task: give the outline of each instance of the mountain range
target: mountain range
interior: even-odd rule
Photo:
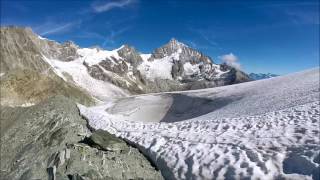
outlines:
[[[280,75],[269,73],[250,73],[249,76],[252,80],[257,80],[266,79],[279,76]]]
[[[79,94],[74,98],[82,97],[81,102],[90,103],[92,99],[104,100],[113,97],[120,97],[135,94],[197,89],[227,85],[249,81],[251,80],[247,74],[237,69],[226,64],[216,64],[211,58],[196,50],[180,42],[173,38],[166,44],[156,49],[150,54],[143,54],[130,45],[124,45],[117,49],[109,51],[97,47],[91,48],[82,48],[70,41],[68,41],[62,44],[42,37],[34,33],[31,28],[9,27],[1,27],[1,35],[5,43],[1,43],[1,68],[0,70],[2,81],[11,83],[5,83],[6,87],[1,86],[7,97],[14,96],[15,98],[6,98],[2,103],[14,105],[15,104],[34,104],[47,95],[54,94],[52,87],[37,91],[33,84],[28,90],[27,86],[21,87],[21,83],[15,83],[14,80],[19,73],[22,80],[26,75],[31,77],[39,83],[43,83],[42,88],[54,83],[45,83],[51,81],[56,83],[65,84],[58,90],[72,97],[74,93]],[[39,97],[17,97],[29,94],[39,94]],[[20,89],[24,90],[23,93],[15,92]],[[7,85],[14,84],[14,87]]]

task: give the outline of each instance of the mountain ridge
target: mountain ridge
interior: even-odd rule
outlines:
[[[215,64],[212,59],[201,52],[173,38],[167,43],[160,47],[155,49],[151,54],[142,54],[133,46],[125,44],[117,49],[111,50],[106,50],[99,48],[83,48],[71,41],[60,43],[42,37],[33,32],[31,28],[9,27],[1,27],[1,34],[4,41],[11,42],[1,46],[2,51],[6,53],[2,57],[1,65],[6,68],[1,68],[0,73],[4,74],[15,69],[31,69],[40,73],[46,73],[52,76],[58,76],[67,82],[79,87],[100,100],[133,94],[139,94],[204,88],[220,86],[244,82],[251,80],[247,74],[239,70],[225,64]]]
[[[251,79],[253,80],[257,80],[266,79],[279,76],[278,74],[268,73],[251,73],[249,74],[248,74]]]

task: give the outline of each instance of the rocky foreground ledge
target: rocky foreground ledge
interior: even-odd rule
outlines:
[[[87,123],[80,115],[75,103],[68,99],[62,96],[56,96],[45,101],[37,105],[29,107],[1,107],[1,164],[0,179],[96,179],[163,179],[161,175],[137,149],[126,144],[123,140],[119,139],[105,131],[99,130],[92,133],[87,127]]]

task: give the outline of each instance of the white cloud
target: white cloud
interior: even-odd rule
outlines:
[[[35,31],[39,33],[39,34],[43,36],[47,35],[56,34],[67,32],[72,30],[75,26],[79,26],[81,23],[81,21],[77,21],[65,23],[57,23],[49,21],[47,21],[47,22],[41,25],[34,28]]]
[[[220,56],[221,60],[228,65],[237,69],[241,69],[241,65],[238,61],[238,57],[236,56],[232,53],[228,54]]]
[[[210,46],[218,47],[218,43],[216,42],[215,41],[215,37],[214,33],[210,30],[209,32],[209,30],[199,29],[191,27],[190,26],[189,30],[194,33],[195,33],[205,40]]]
[[[109,11],[115,8],[122,8],[131,4],[136,0],[119,0],[117,1],[108,1],[104,3],[94,3],[92,6],[94,11],[98,13],[105,12]]]

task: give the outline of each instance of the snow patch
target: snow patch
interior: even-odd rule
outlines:
[[[193,65],[189,62],[186,62],[183,66],[185,75],[189,76],[191,75],[198,74],[200,73],[199,64]]]
[[[140,55],[143,60],[143,61],[147,61],[151,56],[151,54],[140,54]]]
[[[171,69],[173,68],[171,68],[173,64],[171,59],[170,57],[166,57],[162,59],[158,59],[151,61],[144,61],[138,66],[138,70],[143,74],[149,79],[151,80],[155,80],[157,78],[164,79],[168,79],[172,80]]]

